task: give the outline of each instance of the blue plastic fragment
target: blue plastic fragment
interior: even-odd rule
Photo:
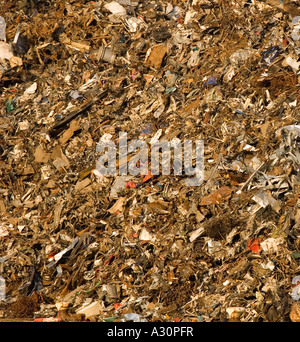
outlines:
[[[216,79],[214,78],[216,77],[210,76],[204,83],[204,85],[205,87],[209,85],[216,85],[217,83]]]

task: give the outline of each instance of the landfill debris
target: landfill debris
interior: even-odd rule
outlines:
[[[100,314],[103,308],[102,307],[100,303],[100,302],[96,301],[98,302],[94,302],[88,305],[83,306],[83,307],[78,309],[76,312],[78,314],[82,314],[86,317],[84,318],[88,318],[96,316]]]
[[[36,318],[35,317],[34,322],[62,322],[62,319],[57,317],[46,317],[44,318]]]
[[[123,317],[123,321],[128,322],[128,321],[133,322],[147,322],[147,320],[142,317],[140,317],[142,316],[136,313],[125,313]]]
[[[216,322],[300,322],[300,190],[299,56],[300,24],[299,1],[274,0],[256,1],[211,0],[175,1],[99,0],[11,1],[4,0],[0,7],[0,320],[20,320],[40,322]],[[197,171],[198,150],[186,151],[187,142],[203,141],[203,172],[201,182],[190,186],[191,170]],[[145,145],[150,153],[158,146],[159,170],[154,173],[151,153],[144,159]],[[168,160],[170,173],[164,172]]]
[[[13,57],[13,53],[11,44],[6,43],[1,41],[0,44],[0,58],[5,60],[5,59],[9,60]]]
[[[291,36],[294,41],[298,41],[300,38],[300,34],[299,36],[300,30],[300,16],[295,16],[292,20],[293,29],[291,33]]]
[[[290,314],[290,318],[292,322],[300,322],[300,307],[299,302],[294,302],[292,305]]]
[[[4,18],[2,17],[0,17],[0,40],[2,41],[6,41],[6,22]]]
[[[0,278],[0,301],[5,301],[6,297],[6,283],[5,278],[1,277]]]
[[[239,322],[241,321],[240,318],[242,314],[246,311],[246,309],[242,307],[228,307],[226,310],[229,316],[229,321],[232,322]]]
[[[296,301],[298,301],[300,298],[300,276],[297,276],[292,279],[292,283],[293,289],[292,287],[291,297]]]

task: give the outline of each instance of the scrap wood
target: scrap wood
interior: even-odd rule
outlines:
[[[78,108],[77,108],[60,121],[55,124],[52,128],[49,133],[52,138],[58,134],[58,130],[62,128],[68,123],[74,119],[92,105],[98,101],[103,98],[108,94],[108,90],[105,90],[102,92],[90,99],[88,99]]]

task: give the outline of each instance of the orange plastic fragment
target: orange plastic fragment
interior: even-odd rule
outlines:
[[[147,175],[145,175],[142,181],[144,183],[153,177],[153,176],[150,171],[149,171]]]

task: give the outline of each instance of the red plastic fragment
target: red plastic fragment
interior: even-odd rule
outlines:
[[[260,253],[262,249],[260,245],[261,239],[259,238],[255,239],[257,238],[251,238],[248,243],[248,249],[252,251],[254,253]]]

